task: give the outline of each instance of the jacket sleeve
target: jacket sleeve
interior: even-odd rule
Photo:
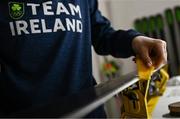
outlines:
[[[97,0],[89,0],[90,2],[89,1],[91,16],[91,27],[92,39],[92,43],[96,52],[101,55],[109,55],[109,54],[115,57],[119,57],[126,58],[131,56],[134,54],[132,48],[132,41],[134,37],[141,35],[141,34],[132,29],[130,30],[124,31],[126,30],[119,30],[115,31],[111,26],[110,22],[104,17],[103,17],[98,9],[98,5]]]

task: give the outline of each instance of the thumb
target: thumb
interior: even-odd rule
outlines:
[[[144,63],[147,67],[151,67],[152,65],[152,61],[149,55],[149,52],[145,47],[142,51],[144,52],[139,53],[139,56],[140,58]]]

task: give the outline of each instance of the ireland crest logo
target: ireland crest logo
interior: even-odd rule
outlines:
[[[20,19],[24,14],[24,3],[16,2],[9,2],[9,13],[11,18],[16,19]]]

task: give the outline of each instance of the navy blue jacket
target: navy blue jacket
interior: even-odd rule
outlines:
[[[104,17],[102,16],[97,7],[97,0],[0,0],[0,62],[1,66],[0,79],[0,112],[5,113],[9,113],[21,110],[39,104],[44,104],[53,100],[60,96],[65,96],[85,90],[93,85],[91,51],[91,45],[93,45],[96,52],[101,55],[111,55],[117,57],[122,57],[126,58],[134,54],[133,53],[131,45],[132,39],[140,34],[133,30],[126,31],[122,30],[115,31],[110,25],[109,21]]]

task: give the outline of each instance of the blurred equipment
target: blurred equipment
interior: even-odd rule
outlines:
[[[156,26],[157,28],[156,21],[156,20],[154,16],[150,16],[149,20],[149,24],[150,28],[149,26],[151,36],[150,34],[150,36],[154,38],[157,38],[158,37],[157,33],[157,29]]]
[[[149,31],[148,19],[145,17],[142,19],[142,31],[146,36],[150,36]]]
[[[175,76],[176,75],[180,74],[180,64],[179,60],[180,62],[179,58],[178,49],[176,35],[175,28],[174,17],[173,13],[171,9],[167,9],[165,12],[165,15],[169,31],[171,39],[170,40],[172,44],[173,47],[172,48],[174,56],[174,58],[173,62],[175,63],[173,68],[173,72]],[[171,61],[170,63],[172,63]]]
[[[148,68],[147,69],[139,59],[136,60],[137,63],[138,73],[140,80],[135,84],[130,87],[129,87],[123,91],[122,92],[122,98],[123,104],[121,112],[121,118],[151,118],[152,113],[158,101],[160,96],[163,95],[164,92],[166,88],[166,84],[169,77],[165,70],[163,69],[155,73],[154,72],[154,67]]]
[[[179,29],[180,31],[180,7],[178,6],[179,7],[175,7],[175,17],[178,24]]]
[[[136,30],[142,33],[143,33],[142,27],[142,23],[140,19],[136,19],[134,23],[134,26]]]
[[[159,14],[155,16],[155,23],[157,27],[157,31],[159,34],[158,38],[162,38],[161,39],[166,41],[165,33],[164,28],[164,23],[163,18],[161,14]]]
[[[180,102],[175,102],[177,103],[173,103],[168,106],[170,111],[170,115],[174,117],[180,117]]]

